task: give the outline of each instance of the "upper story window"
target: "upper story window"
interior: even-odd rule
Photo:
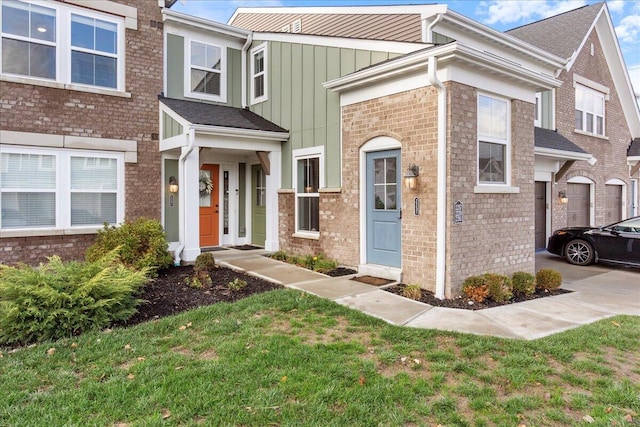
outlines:
[[[251,83],[252,87],[251,92],[251,104],[262,102],[267,100],[267,90],[266,86],[267,78],[267,73],[266,69],[267,61],[267,54],[266,45],[263,44],[251,50]]]
[[[478,95],[478,183],[483,184],[509,184],[510,178],[510,161],[510,101],[485,95]]]
[[[539,127],[543,126],[542,125],[542,94],[538,91],[535,96],[535,101],[534,122],[534,126]]]
[[[596,135],[605,136],[605,94],[581,85],[575,85],[575,114],[576,122],[575,126],[576,130]]]
[[[60,3],[46,2],[31,3],[17,0],[3,0],[1,10],[2,18],[1,22],[2,46],[1,66],[2,74],[48,80],[65,84],[75,84],[119,90],[124,90],[124,20]]]
[[[187,96],[201,97],[224,102],[226,89],[225,74],[225,51],[222,47],[195,41],[191,41],[189,45],[189,62],[190,66],[189,81],[189,88]]]

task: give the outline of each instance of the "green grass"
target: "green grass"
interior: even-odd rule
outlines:
[[[233,304],[219,304],[126,329],[98,332],[0,354],[0,426],[18,426],[161,426],[231,425],[246,426],[485,426],[636,425],[640,410],[640,317],[621,316],[531,342],[395,327],[329,301],[293,291],[284,290],[257,295]],[[595,419],[590,425],[583,419],[586,415]]]

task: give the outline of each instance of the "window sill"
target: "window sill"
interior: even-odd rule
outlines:
[[[4,75],[0,75],[0,81],[24,84],[74,91],[92,93],[102,95],[126,98],[130,98],[132,97],[131,93],[111,89],[73,84],[69,84],[52,81],[42,80],[32,78]]]
[[[575,128],[574,133],[582,135],[596,138],[604,140],[609,140],[608,136],[605,136],[587,132],[580,130],[576,129]]]
[[[45,236],[77,235],[86,234],[96,234],[98,230],[102,229],[102,226],[95,226],[93,227],[83,227],[63,229],[26,229],[6,230],[0,231],[0,238],[34,237]]]
[[[313,240],[319,240],[320,236],[320,232],[296,232],[292,234],[292,237]]]
[[[267,96],[262,96],[254,99],[252,98],[250,102],[250,105],[253,105],[258,104],[264,102],[268,100]]]
[[[479,194],[489,194],[493,193],[498,194],[516,194],[520,193],[519,187],[514,187],[506,185],[492,185],[482,184],[474,187],[474,193]]]

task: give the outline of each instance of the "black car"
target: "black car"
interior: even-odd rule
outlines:
[[[577,265],[586,265],[599,261],[619,263],[640,267],[640,216],[598,228],[588,227],[570,227],[556,230],[549,239],[547,250],[551,253],[565,257],[569,263]]]

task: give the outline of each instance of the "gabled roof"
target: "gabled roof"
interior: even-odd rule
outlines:
[[[635,138],[630,145],[630,146],[627,153],[628,157],[640,157],[640,138]]]
[[[576,9],[529,24],[506,31],[506,33],[528,43],[566,59],[571,58],[576,50],[578,50],[594,24],[596,18],[604,6],[603,2]]]
[[[287,133],[288,131],[256,114],[248,110],[243,109],[200,102],[181,100],[169,98],[159,97],[160,102],[192,124],[208,126],[232,128],[258,131]]]
[[[584,150],[565,137],[560,134],[556,131],[551,130],[538,127],[534,127],[535,148],[541,148],[576,153],[587,154]]]

